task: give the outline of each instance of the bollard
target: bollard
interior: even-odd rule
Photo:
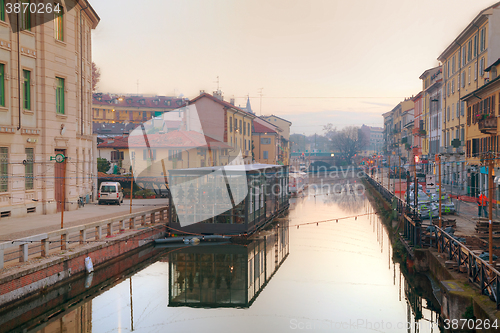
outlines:
[[[135,217],[131,217],[129,221],[129,229],[134,229],[135,227]]]
[[[66,250],[67,248],[67,239],[68,235],[67,234],[63,234],[62,237],[62,241],[61,250]]]

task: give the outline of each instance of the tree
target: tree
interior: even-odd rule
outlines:
[[[97,166],[98,172],[102,172],[105,173],[109,170],[110,166],[110,162],[107,159],[98,157],[97,160]]]
[[[101,74],[100,70],[94,62],[92,62],[92,92],[95,92],[97,87],[98,82],[99,84]]]
[[[344,155],[347,160],[350,164],[352,161],[352,157],[357,153],[362,150],[364,142],[364,135],[359,128],[354,126],[350,126],[338,131],[330,124],[329,124],[324,127],[325,132],[327,130],[326,136],[331,139],[332,147]]]

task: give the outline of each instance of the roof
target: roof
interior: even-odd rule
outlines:
[[[433,71],[434,71],[440,68],[441,67],[440,65],[426,70],[420,75],[419,79],[423,79],[423,77],[432,72]]]
[[[184,149],[208,147],[213,148],[232,149],[232,147],[222,142],[195,131],[174,131],[166,133],[147,134],[148,143],[150,148],[182,148]],[[145,141],[143,135],[133,135],[135,136],[119,137],[108,140],[98,145],[98,148],[112,148],[116,149],[139,148],[145,148]]]
[[[499,64],[500,64],[500,58],[498,59],[487,68],[483,71],[488,72],[491,70],[491,69]]]
[[[92,104],[120,108],[134,107],[139,108],[165,109],[169,109],[171,110],[185,106],[187,101],[184,99],[175,97],[159,96],[150,97],[138,96],[118,96],[120,95],[113,96],[109,94],[98,93],[94,93],[93,96]]]
[[[92,28],[95,29],[100,21],[100,18],[96,12],[90,4],[88,0],[84,0],[82,1],[86,4],[82,5],[81,4],[82,8],[89,9],[92,15],[89,15],[93,22]]]
[[[477,89],[466,95],[460,98],[462,100],[466,100],[473,96],[479,99],[482,99],[476,95],[482,92],[493,85],[495,83],[500,81],[500,76],[497,76],[496,78],[490,81]]]
[[[93,122],[93,133],[100,135],[111,136],[122,135],[130,132],[136,128],[137,124],[129,123],[103,123]]]
[[[459,42],[473,26],[475,26],[482,17],[488,14],[487,12],[499,6],[500,5],[500,1],[486,8],[479,13],[455,39],[441,54],[437,59],[441,61],[445,59],[445,55],[455,47],[456,47],[461,44]]]
[[[242,172],[258,170],[263,170],[271,168],[282,168],[285,166],[278,165],[254,163],[254,164],[231,165],[210,167],[205,167],[193,168],[181,169],[169,170],[169,174],[172,174],[184,172],[192,173],[201,172],[205,173],[217,171],[222,169],[227,172]]]
[[[244,114],[251,118],[255,118],[257,117],[253,114],[248,112],[232,104],[219,99],[207,93],[203,93],[188,102],[190,103],[188,104],[194,104],[194,103],[202,98],[208,98],[217,103],[225,107],[231,108]]]
[[[292,124],[292,122],[290,121],[275,115],[271,115],[269,116],[264,116],[260,117],[265,119],[266,118],[274,117],[284,121],[290,124]]]
[[[270,127],[273,125],[267,125],[267,122],[265,122],[261,119],[258,119],[261,121],[259,121],[255,119],[253,123],[253,128],[252,133],[272,133],[277,134],[277,132],[274,128]]]

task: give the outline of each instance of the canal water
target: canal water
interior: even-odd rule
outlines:
[[[55,288],[8,311],[0,312],[0,332],[241,332],[439,332],[438,304],[433,297],[431,285],[425,276],[411,274],[394,259],[388,232],[377,215],[359,180],[352,178],[311,177],[309,189],[297,198],[292,198],[289,213],[245,244],[228,244],[204,246],[144,249],[89,276]]]

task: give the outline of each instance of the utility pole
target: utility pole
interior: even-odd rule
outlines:
[[[133,190],[133,185],[134,181],[133,172],[133,167],[131,170],[130,183],[131,181],[130,190],[130,208],[129,213],[132,214],[132,206]]]
[[[265,88],[259,88],[260,102],[260,116],[262,116],[262,103],[263,89]]]
[[[493,154],[490,153],[489,156],[488,176],[489,204],[489,264],[491,268],[492,266],[493,249],[492,228],[492,207],[493,199],[492,201],[493,195]]]

